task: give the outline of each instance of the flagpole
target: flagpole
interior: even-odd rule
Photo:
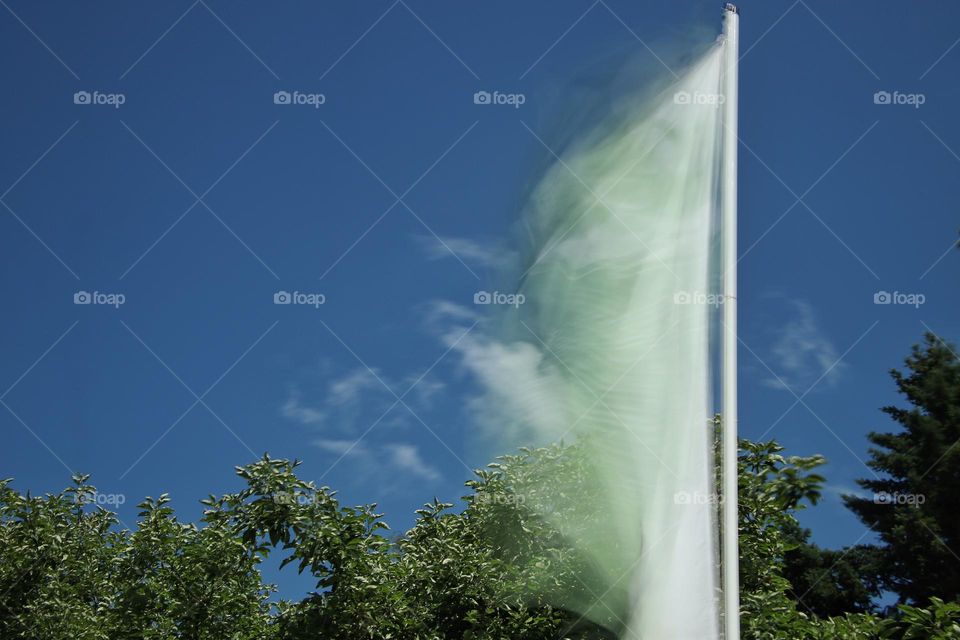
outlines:
[[[724,612],[724,640],[740,640],[739,598],[738,494],[737,373],[737,208],[738,84],[739,14],[736,5],[726,3],[724,9],[723,32],[725,37],[722,70],[722,89],[724,97],[722,118],[723,126],[721,165],[721,224],[723,273],[722,396],[721,415],[722,457],[721,461],[722,483],[722,542],[721,557]]]

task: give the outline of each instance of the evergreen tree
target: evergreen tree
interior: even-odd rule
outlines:
[[[901,601],[925,605],[933,595],[952,602],[960,599],[960,359],[952,347],[931,333],[926,333],[923,345],[915,345],[906,362],[907,372],[892,370],[891,375],[910,407],[887,406],[881,409],[903,428],[897,433],[871,433],[868,438],[876,446],[871,448],[869,466],[878,473],[878,477],[858,480],[858,484],[873,495],[865,497],[845,496],[845,503],[864,523],[878,533],[883,543],[881,572],[886,588],[898,593]]]
[[[790,595],[798,601],[798,610],[824,618],[852,613],[870,613],[875,611],[874,599],[881,595],[882,587],[879,577],[878,563],[880,558],[877,548],[865,544],[836,550],[823,548],[810,541],[811,531],[794,522],[784,527],[784,535],[793,547],[784,554],[784,576],[792,585]]]

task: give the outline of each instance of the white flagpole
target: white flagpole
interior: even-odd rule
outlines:
[[[738,505],[737,364],[737,206],[738,86],[739,14],[735,5],[727,3],[724,8],[723,32],[725,37],[722,68],[723,114],[721,206],[723,282],[722,385],[721,427],[722,443],[722,547],[721,554],[724,603],[724,640],[740,640],[739,595]]]

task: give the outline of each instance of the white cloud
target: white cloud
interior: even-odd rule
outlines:
[[[476,322],[480,322],[484,318],[476,310],[468,307],[445,300],[432,300],[425,311],[426,324],[429,329],[440,335],[444,335],[450,332],[452,328],[456,328],[462,325],[469,326]]]
[[[872,499],[872,494],[865,493],[863,489],[856,487],[852,487],[848,485],[826,483],[822,489],[822,493],[826,496],[832,496],[839,500],[848,495],[860,498],[865,498]]]
[[[281,407],[281,414],[287,418],[305,425],[317,425],[323,423],[326,419],[327,415],[323,410],[316,408],[307,406],[302,403],[300,393],[296,389],[292,389],[286,400]]]
[[[483,242],[471,239],[459,237],[439,237],[431,235],[419,235],[415,237],[429,260],[437,260],[457,257],[465,262],[485,267],[496,268],[505,268],[515,261],[515,254],[496,242],[490,241]]]
[[[506,431],[511,437],[532,438],[533,443],[549,440],[560,424],[564,424],[561,408],[565,405],[556,395],[557,390],[565,388],[561,372],[549,361],[539,347],[528,342],[503,343],[480,336],[469,335],[462,339],[456,348],[462,356],[462,363],[479,381],[485,393],[470,400],[468,406],[482,426]]]
[[[440,471],[424,459],[416,445],[410,443],[396,442],[373,446],[362,440],[342,439],[315,439],[312,445],[338,458],[351,458],[354,465],[360,465],[366,476],[379,476],[392,472],[399,472],[430,481],[436,481],[442,478]]]
[[[347,458],[366,475],[378,477],[391,470],[430,480],[440,479],[440,472],[424,460],[415,444],[392,441],[385,445],[384,439],[395,439],[417,420],[410,410],[419,413],[428,409],[447,385],[430,373],[415,376],[411,374],[394,381],[378,371],[361,367],[350,370],[339,376],[330,376],[329,367],[321,371],[325,377],[318,386],[323,392],[318,399],[308,403],[299,387],[291,387],[287,397],[280,407],[280,413],[284,418],[316,429],[318,437],[310,441],[312,446],[337,458]],[[403,403],[398,402],[391,389],[403,397]]]
[[[304,393],[299,385],[291,387],[287,397],[281,405],[280,412],[283,417],[295,422],[312,427],[329,426],[334,429],[345,431],[353,431],[354,424],[364,413],[364,409],[383,412],[395,399],[391,392],[380,381],[378,372],[361,367],[349,371],[343,376],[331,379],[320,385],[322,391],[317,399],[308,403],[304,398]]]
[[[434,467],[424,461],[416,446],[408,444],[394,444],[385,445],[384,449],[389,456],[390,461],[396,468],[427,480],[439,480],[441,476],[440,472]]]
[[[433,402],[437,395],[446,388],[446,384],[435,378],[431,373],[423,376],[416,376],[410,375],[405,378],[405,385],[401,393],[412,387],[411,393],[415,395],[419,406],[428,409],[433,406]]]
[[[525,341],[503,342],[488,336],[482,323],[474,325],[481,318],[474,310],[446,301],[436,301],[427,317],[441,341],[460,357],[460,366],[477,380],[480,392],[467,400],[467,407],[473,420],[489,435],[512,442],[545,442],[561,435],[557,431],[558,425],[565,425],[562,400],[556,394],[565,387],[563,374],[538,345]]]
[[[341,379],[333,381],[329,386],[328,393],[329,401],[337,405],[344,405],[358,402],[362,394],[366,391],[380,389],[387,391],[378,372],[365,367],[361,367],[354,370]]]
[[[845,367],[844,363],[837,363],[837,351],[818,326],[812,306],[803,300],[790,299],[788,307],[790,317],[775,334],[774,340],[770,350],[770,365],[776,375],[763,380],[763,384],[775,389],[791,390],[799,394],[804,392],[822,377],[818,385],[834,385],[839,375]]]
[[[345,439],[317,439],[311,443],[322,450],[338,455],[343,456],[351,455],[356,456],[364,456],[368,454],[362,443],[355,440]]]

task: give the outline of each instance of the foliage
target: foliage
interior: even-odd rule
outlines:
[[[15,491],[8,480],[0,481],[0,640],[131,640],[135,639],[246,640],[394,639],[399,640],[589,639],[614,638],[623,631],[629,594],[609,590],[596,560],[580,552],[584,533],[603,531],[610,503],[594,484],[583,443],[522,450],[477,471],[460,506],[433,500],[418,511],[414,527],[393,538],[374,505],[347,507],[328,489],[297,478],[297,462],[265,457],[236,471],[245,486],[237,492],[207,499],[199,524],[179,522],[166,495],[142,501],[135,528],[127,527],[115,514],[96,505],[96,489],[81,475],[62,493],[37,497]],[[739,462],[739,528],[743,638],[754,640],[939,640],[960,638],[959,573],[947,553],[957,548],[960,453],[952,446],[960,437],[960,363],[949,348],[930,337],[906,362],[912,373],[893,377],[914,408],[884,410],[905,427],[899,434],[872,434],[871,466],[886,477],[860,482],[869,491],[926,496],[924,503],[893,507],[851,497],[848,505],[882,536],[885,546],[828,550],[812,545],[795,512],[818,501],[824,478],[816,472],[824,458],[785,456],[778,443],[741,440]],[[273,587],[262,582],[259,566],[271,553],[316,579],[316,590],[301,600],[270,602]],[[877,616],[871,603],[882,588],[894,586],[905,601],[885,617]]]
[[[793,511],[803,508],[805,502],[813,505],[818,501],[823,478],[812,471],[824,462],[821,456],[802,457],[782,455],[782,447],[773,441],[761,443],[740,440],[738,497],[741,588],[741,623],[744,637],[759,640],[799,637],[807,619],[797,612],[797,602],[790,595],[792,586],[784,576],[784,556],[793,546],[784,531],[797,525]]]
[[[297,462],[265,458],[236,470],[246,485],[240,492],[207,498],[201,526],[178,522],[166,496],[143,501],[136,531],[121,530],[115,514],[89,506],[96,490],[81,476],[64,493],[38,498],[18,495],[5,481],[0,494],[0,588],[3,616],[0,638],[285,638],[472,638],[613,638],[623,627],[622,603],[604,602],[593,611],[583,607],[602,589],[589,559],[577,552],[576,527],[602,527],[602,513],[579,446],[556,445],[501,458],[470,480],[462,511],[435,500],[419,510],[415,527],[394,541],[373,506],[343,507],[331,490],[297,478]],[[816,501],[822,478],[812,472],[821,458],[784,457],[778,444],[742,442],[741,461],[741,533],[745,637],[798,638],[806,621],[787,594],[791,584],[782,576],[783,556],[791,545],[783,533],[803,501]],[[316,591],[300,601],[267,604],[270,587],[262,584],[257,566],[271,552],[316,578]],[[555,509],[549,521],[540,516],[548,502]],[[569,487],[565,501],[556,499],[555,488]]]
[[[891,623],[891,627],[896,631],[903,640],[948,640],[960,638],[960,604],[955,602],[947,603],[935,596],[931,601],[931,606],[925,609],[907,605],[901,605],[899,609],[902,615],[899,619]]]
[[[784,555],[784,576],[792,585],[790,595],[798,601],[799,609],[809,614],[824,618],[852,613],[872,613],[877,609],[873,602],[882,595],[882,586],[879,574],[880,557],[877,548],[869,545],[859,545],[837,550],[822,548],[810,541],[811,531],[790,523],[783,530],[790,547]]]
[[[875,447],[870,450],[869,466],[881,475],[858,481],[859,485],[871,493],[868,497],[846,496],[846,503],[864,523],[878,533],[884,544],[878,551],[882,560],[880,569],[886,587],[898,593],[902,602],[921,603],[936,595],[950,601],[960,599],[960,517],[960,446],[960,360],[952,348],[929,332],[922,346],[914,346],[911,356],[906,359],[907,374],[892,369],[891,376],[911,406],[907,409],[889,405],[882,410],[903,427],[898,433],[872,433],[868,436]]]
[[[142,502],[137,531],[118,531],[116,515],[100,507],[91,508],[96,492],[86,476],[76,476],[73,486],[59,494],[37,497],[21,495],[10,488],[7,480],[0,484],[0,637],[44,640],[190,637],[198,639],[256,639],[272,637],[266,602],[268,593],[256,573],[257,556],[228,528],[212,525],[201,528],[177,521],[166,496]]]

